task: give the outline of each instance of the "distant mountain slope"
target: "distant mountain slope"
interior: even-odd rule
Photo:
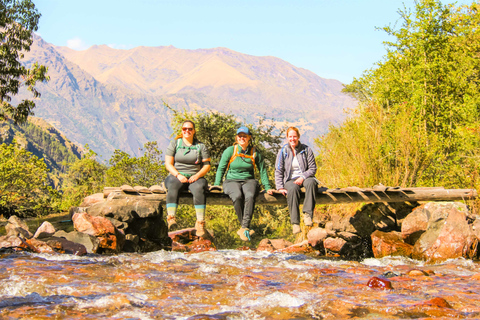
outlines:
[[[26,58],[26,65],[37,61],[49,67],[50,83],[38,87],[43,96],[37,101],[36,115],[47,120],[61,130],[71,139],[83,145],[87,143],[98,153],[107,158],[117,148],[138,156],[138,150],[146,141],[157,140],[162,148],[166,148],[171,132],[169,111],[163,106],[163,100],[176,109],[204,111],[213,110],[232,113],[251,122],[263,114],[274,118],[280,123],[288,122],[299,127],[308,143],[312,143],[313,138],[326,131],[329,122],[338,123],[344,116],[341,110],[353,107],[355,103],[352,99],[341,93],[342,85],[339,81],[323,79],[308,70],[298,68],[280,59],[273,57],[257,57],[240,53],[224,48],[185,50],[172,47],[139,47],[129,50],[118,50],[103,46],[95,46],[83,51],[75,51],[65,47],[56,47],[36,37],[31,51]]]

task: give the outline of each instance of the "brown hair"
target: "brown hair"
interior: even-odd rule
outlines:
[[[196,130],[195,123],[191,120],[187,120],[189,119],[185,120],[184,119],[184,123],[183,121],[180,131],[181,130],[179,134],[174,138],[176,139],[183,138],[183,136],[182,129],[184,124],[187,123],[191,123],[195,132],[193,137],[194,141],[197,140]]]
[[[288,133],[293,130],[294,131],[297,133],[298,138],[300,138],[300,133],[298,129],[298,128],[292,126],[292,127],[287,128],[286,133],[286,137],[288,137]]]

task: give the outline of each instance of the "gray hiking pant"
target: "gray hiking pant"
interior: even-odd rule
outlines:
[[[287,201],[290,214],[291,222],[293,224],[300,224],[300,215],[299,208],[301,192],[301,187],[306,187],[305,188],[305,197],[303,207],[303,212],[310,215],[312,218],[316,201],[316,195],[318,190],[318,186],[316,181],[312,176],[304,180],[303,184],[300,186],[294,183],[295,180],[288,180],[285,184],[285,188],[287,191]]]

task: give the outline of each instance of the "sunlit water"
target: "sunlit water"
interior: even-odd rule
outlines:
[[[435,265],[425,265],[419,262],[401,258],[370,259],[360,262],[317,259],[297,254],[276,254],[248,251],[224,250],[191,254],[161,251],[145,254],[123,254],[116,256],[93,255],[85,257],[69,255],[30,254],[26,253],[0,255],[0,319],[13,319],[183,319],[330,319],[353,318],[386,319],[429,318],[480,318],[480,263],[461,259]],[[386,275],[398,274],[391,279],[393,290],[371,289],[366,284],[371,277]],[[445,299],[452,308],[425,305],[424,302],[437,297]],[[408,273],[413,269],[434,272],[428,276],[415,276]]]

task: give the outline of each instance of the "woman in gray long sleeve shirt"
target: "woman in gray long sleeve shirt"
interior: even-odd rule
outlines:
[[[287,201],[289,209],[292,226],[292,230],[294,234],[301,232],[300,225],[300,216],[299,207],[301,187],[305,187],[305,198],[303,207],[304,217],[304,222],[306,226],[311,226],[318,188],[317,180],[315,179],[315,175],[317,168],[314,155],[310,147],[299,142],[300,135],[299,130],[293,126],[287,129],[287,143],[278,151],[275,168],[275,181],[277,190],[287,197]]]

